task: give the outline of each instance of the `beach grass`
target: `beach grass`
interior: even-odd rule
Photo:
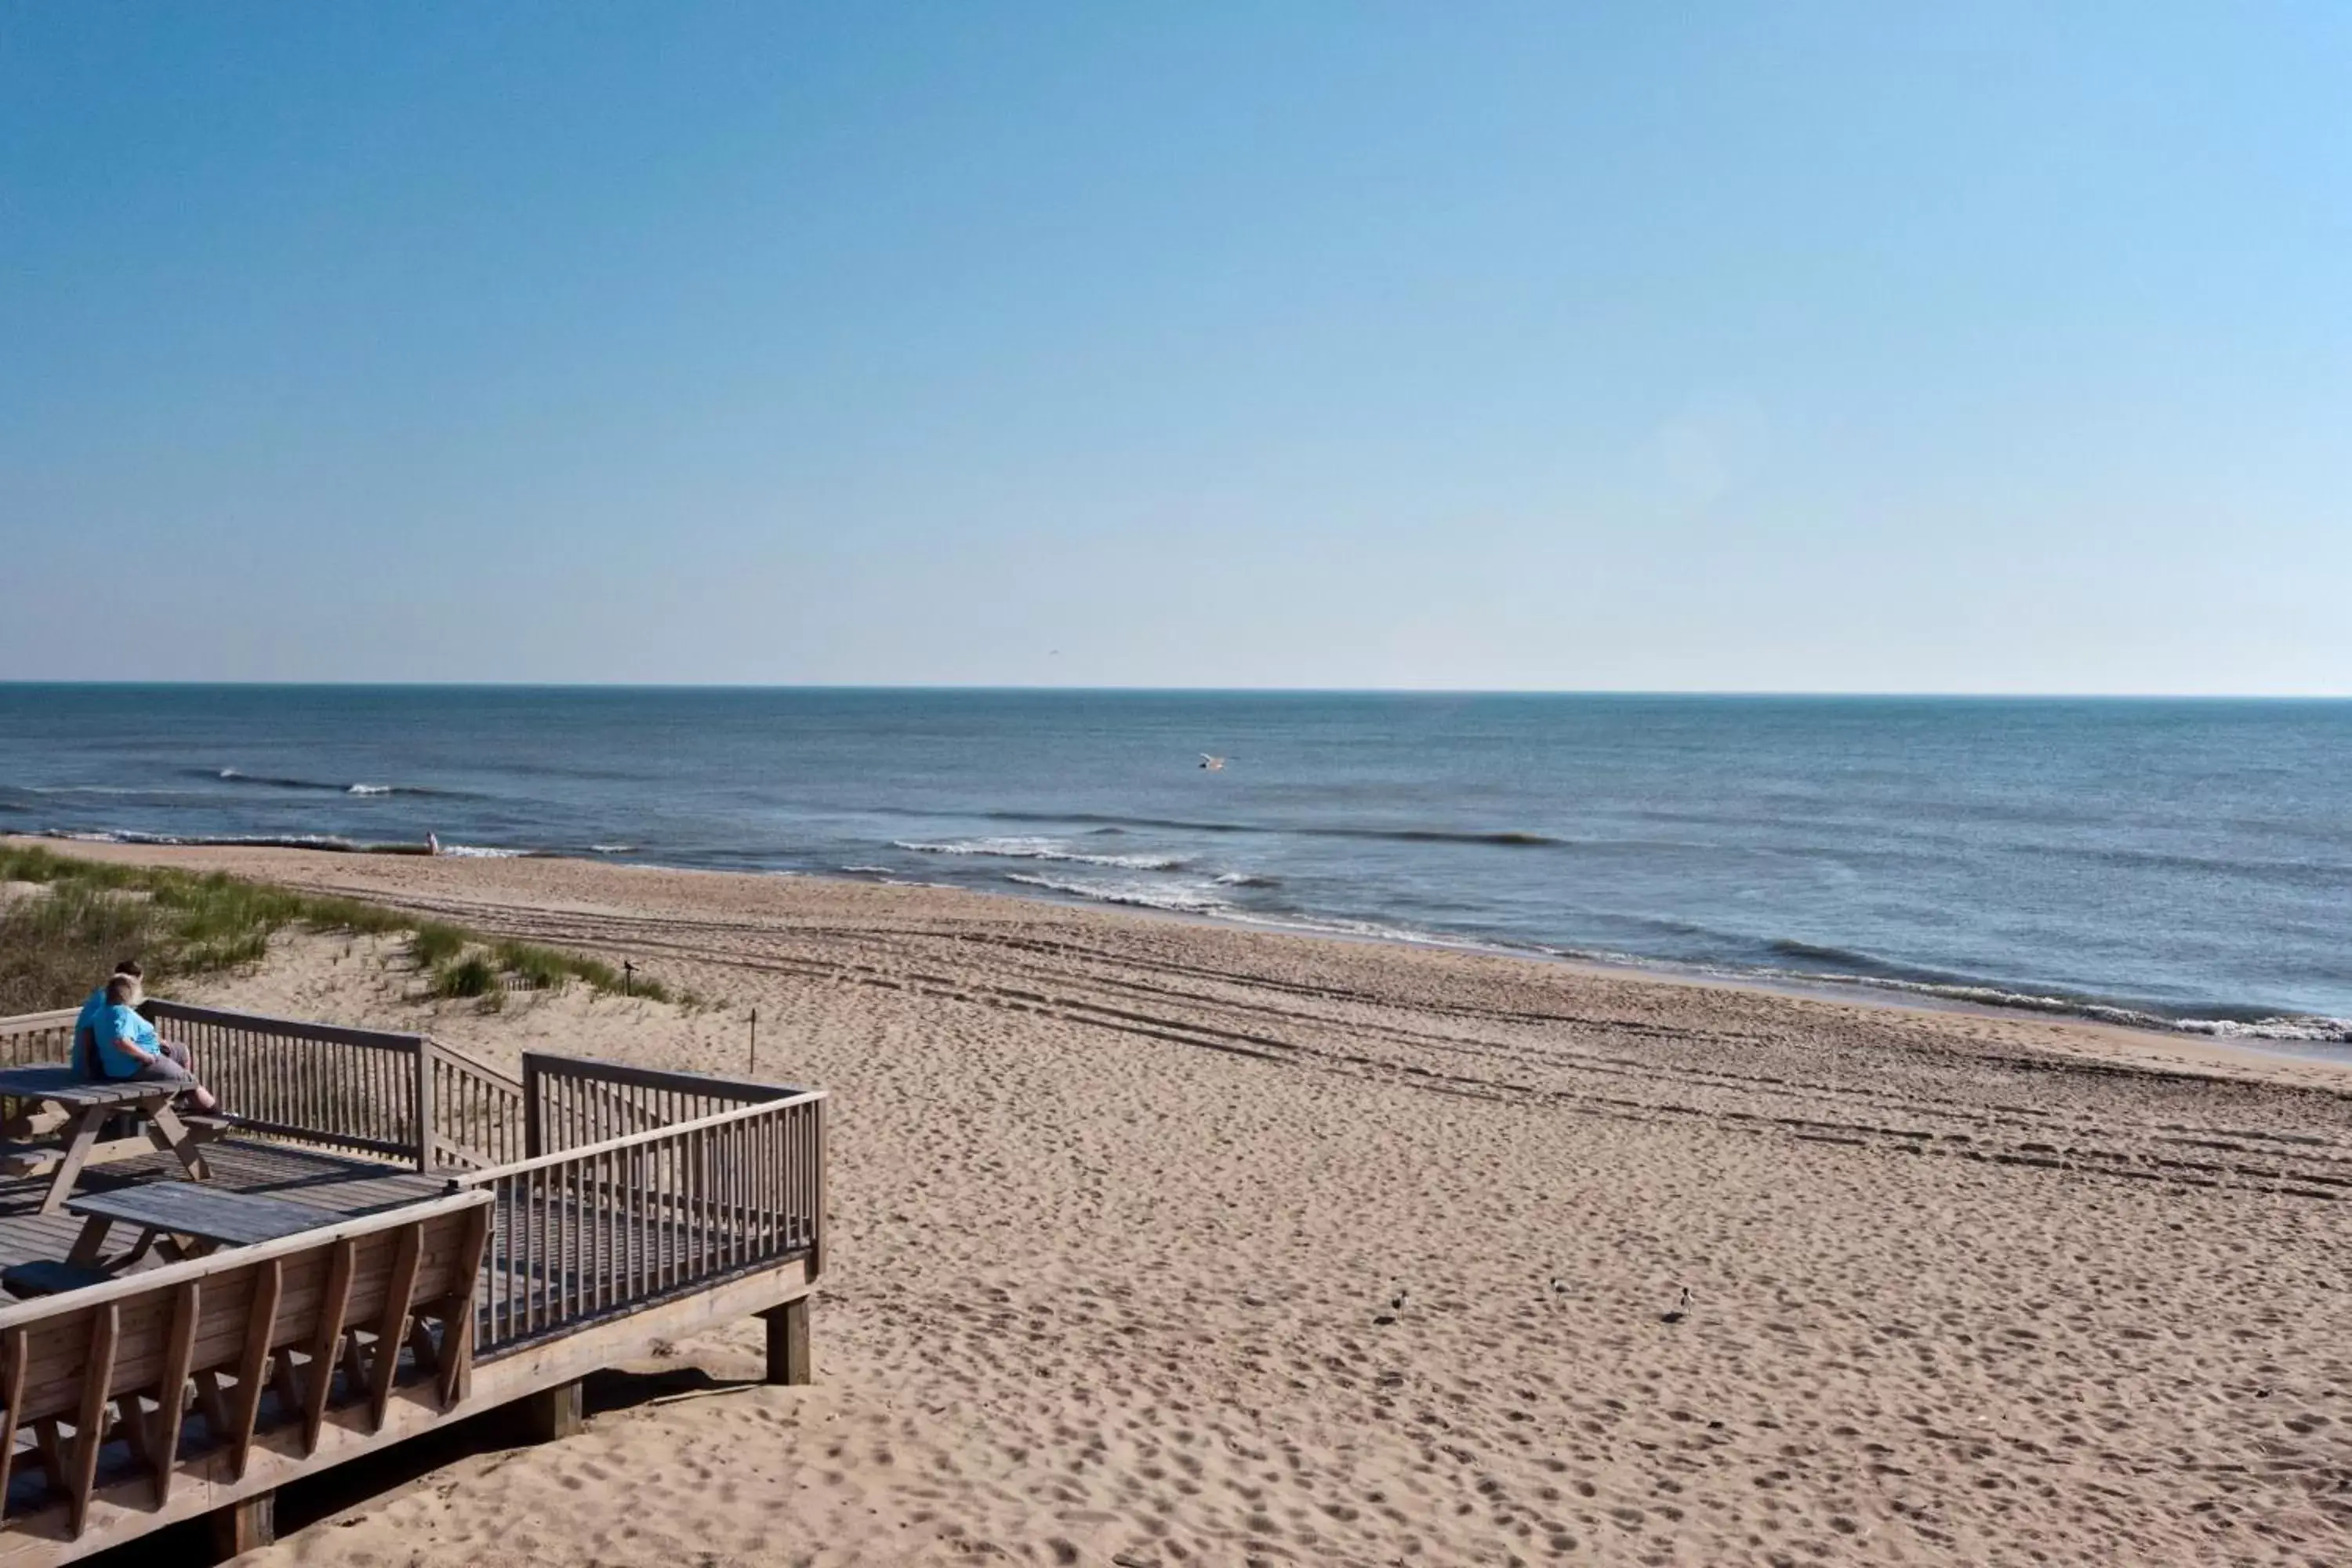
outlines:
[[[225,875],[86,860],[30,846],[0,846],[0,883],[34,883],[41,891],[0,903],[0,1016],[73,1005],[122,957],[138,957],[151,990],[179,978],[219,972],[260,961],[275,934],[289,929],[405,936],[408,953],[439,996],[478,997],[502,993],[509,982],[533,990],[554,990],[577,980],[597,992],[668,1001],[672,994],[658,983],[631,978],[600,960],[527,942],[488,937],[466,928],[346,898],[309,894]]]
[[[486,996],[501,986],[501,973],[486,956],[478,952],[470,952],[436,968],[434,973],[436,994],[446,997],[469,998]]]

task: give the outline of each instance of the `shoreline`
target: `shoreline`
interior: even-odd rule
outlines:
[[[445,844],[439,859],[565,861],[686,873],[803,878],[862,885],[929,889],[1100,912],[1202,921],[1221,928],[1377,942],[1433,951],[1480,952],[1648,975],[1673,982],[1746,987],[1885,1005],[2062,1019],[2171,1038],[2202,1039],[2263,1055],[2352,1065],[2352,1020],[2249,1003],[2184,1004],[2177,1013],[2162,1003],[2084,993],[2036,993],[2023,984],[1958,975],[1941,978],[1793,970],[1726,961],[1682,960],[1557,946],[1506,937],[1482,937],[1389,923],[1385,919],[1298,910],[1280,914],[1213,910],[1136,900],[1084,897],[1008,872],[1014,888],[973,888],[875,867],[750,868],[681,865],[621,857],[636,854],[633,845],[546,849]],[[334,836],[264,834],[188,838],[121,830],[0,832],[0,841],[158,851],[281,851],[352,860],[436,858],[425,843],[362,841]]]
[[[2052,1009],[2013,1006],[1875,987],[1868,982],[1717,973],[1660,963],[1623,962],[1462,939],[1417,940],[1402,935],[1315,929],[1175,910],[1113,905],[1016,892],[790,869],[750,871],[686,867],[546,852],[432,857],[405,851],[372,854],[295,845],[167,845],[0,833],[0,843],[46,848],[92,859],[225,871],[259,880],[274,879],[268,867],[389,866],[414,873],[425,868],[569,867],[597,874],[712,879],[754,885],[795,883],[951,900],[973,900],[1015,910],[1054,910],[1076,920],[1180,927],[1295,942],[1325,942],[1439,956],[1451,955],[1558,969],[1600,980],[1853,1007],[1921,1018],[1971,1018],[2047,1030],[2054,1049],[2088,1047],[2095,1056],[2120,1053],[2160,1069],[2200,1072],[2263,1067],[2307,1068],[2352,1087],[2352,1053],[2320,1043],[2134,1025]],[[311,887],[400,905],[398,892],[304,878]]]

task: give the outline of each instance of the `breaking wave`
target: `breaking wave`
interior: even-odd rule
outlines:
[[[1227,912],[1232,906],[1204,889],[1129,880],[1124,881],[1081,880],[1007,871],[1004,875],[1006,881],[1098,902],[1187,913],[1208,914]]]
[[[1089,865],[1119,869],[1165,871],[1181,869],[1188,863],[1182,858],[1164,855],[1113,855],[1093,854],[1070,848],[1059,841],[1046,837],[1010,837],[935,842],[894,840],[893,847],[915,853],[1030,859]]]
[[[1071,824],[1099,825],[1096,830],[1142,827],[1218,834],[1349,838],[1418,843],[1448,843],[1517,847],[1568,847],[1576,841],[1520,830],[1471,830],[1449,828],[1335,824],[1276,826],[1242,822],[1082,813],[1062,814],[999,810],[973,814],[986,820],[1056,825]]]
[[[362,796],[410,795],[422,797],[465,798],[463,793],[425,786],[328,781],[281,775],[252,774],[233,767],[225,767],[206,773],[199,769],[199,774],[224,783],[252,787]]]

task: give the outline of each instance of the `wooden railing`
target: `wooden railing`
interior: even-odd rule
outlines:
[[[78,1016],[78,1009],[67,1009],[0,1018],[0,1068],[70,1061],[73,1028]]]
[[[415,1161],[419,1169],[436,1168],[432,1134],[434,1083],[424,1036],[282,1019],[155,1000],[147,1008],[160,1028],[188,1044],[201,1080],[220,1099],[222,1109],[251,1131],[284,1139]]]
[[[427,1037],[425,1047],[432,1080],[430,1099],[435,1166],[478,1169],[510,1163],[525,1156],[525,1100],[521,1082],[440,1041]]]
[[[457,1176],[452,1184],[493,1194],[494,1234],[479,1342],[485,1355],[793,1257],[805,1255],[812,1278],[824,1268],[824,1094],[775,1089],[770,1098],[695,1119],[540,1155],[519,1164]],[[549,1079],[526,1058],[526,1082],[545,1090]]]
[[[0,1518],[0,1535],[47,1529],[39,1519],[62,1500],[68,1540],[83,1534],[95,1489],[152,1476],[153,1511],[168,1507],[176,1477],[202,1488],[243,1479],[257,1432],[298,1423],[303,1454],[314,1453],[330,1410],[362,1406],[368,1431],[380,1431],[401,1383],[419,1381],[442,1410],[466,1395],[474,1352],[476,1281],[488,1238],[488,1196],[470,1191],[0,1310],[0,1500],[5,1500],[10,1469],[21,1464],[41,1468],[47,1486],[21,1516]],[[35,1441],[19,1453],[17,1437],[28,1430]]]
[[[803,1094],[803,1090],[780,1085],[543,1053],[524,1054],[521,1082],[528,1156],[536,1156],[692,1121],[746,1105],[765,1103]]]

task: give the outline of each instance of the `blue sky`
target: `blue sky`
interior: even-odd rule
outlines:
[[[469,679],[1993,691],[2352,692],[2352,9],[2334,5],[1601,5],[139,6],[0,5],[0,679]]]

